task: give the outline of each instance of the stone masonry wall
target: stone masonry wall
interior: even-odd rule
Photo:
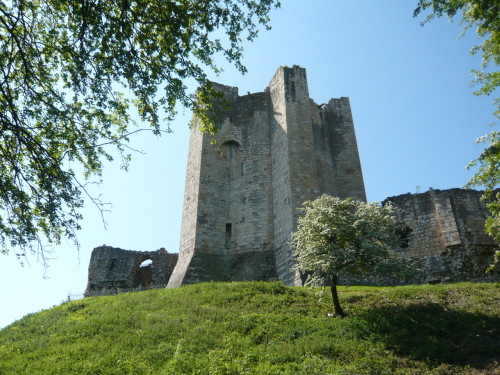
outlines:
[[[349,98],[343,97],[339,99],[332,99],[325,105],[321,109],[320,115],[322,119],[321,127],[324,131],[323,138],[329,146],[329,152],[325,153],[329,157],[326,168],[325,167],[317,174],[325,176],[330,176],[330,183],[334,190],[331,194],[343,198],[352,197],[362,201],[366,201],[366,196],[356,138],[354,125]]]
[[[219,131],[215,136],[216,145],[212,138],[201,134],[196,128],[198,119],[194,118],[195,126],[192,135],[202,146],[195,149],[190,145],[189,153],[194,172],[189,170],[186,182],[185,201],[183,216],[183,228],[181,234],[180,261],[169,284],[170,288],[184,284],[215,280],[232,280],[249,279],[268,280],[276,277],[274,262],[268,254],[273,254],[273,228],[271,178],[271,149],[269,137],[269,102],[267,92],[238,96],[236,88],[216,84],[216,88],[225,93],[232,104],[231,109],[227,112]],[[249,266],[241,267],[242,259],[248,259],[247,264],[254,264],[254,275],[250,276],[246,270]],[[261,260],[260,267],[252,260]],[[191,210],[194,206],[196,201],[196,211]]]
[[[198,130],[199,125],[196,118],[194,124],[191,130],[189,145],[188,161],[187,166],[185,186],[181,231],[182,234],[180,238],[179,252],[183,254],[179,259],[169,282],[171,285],[180,286],[184,278],[191,261],[194,251],[196,240],[196,225],[198,217],[198,194],[200,186],[200,178],[203,136]]]
[[[237,88],[214,83],[216,89],[225,93],[231,107],[224,115],[215,138],[202,134],[196,117],[190,139],[179,255],[160,250],[152,253],[126,251],[109,247],[94,248],[89,268],[89,281],[85,296],[157,286],[175,287],[186,284],[210,281],[279,280],[288,285],[301,285],[302,279],[293,269],[294,261],[290,245],[291,233],[297,229],[297,220],[301,213],[300,207],[305,200],[312,200],[324,193],[342,198],[351,197],[365,202],[366,196],[349,99],[344,97],[319,105],[309,98],[306,70],[298,66],[278,68],[265,91],[239,96]],[[494,274],[485,275],[484,271],[498,246],[484,232],[484,222],[488,212],[478,191],[456,189],[431,191],[421,194],[407,194],[388,198],[384,203],[392,202],[400,219],[411,235],[406,246],[396,250],[400,255],[414,260],[419,271],[415,280],[350,279],[343,282],[352,284],[369,283],[440,282],[474,280],[498,280],[500,266]],[[140,262],[149,258],[154,262],[150,267],[140,268]]]
[[[271,81],[269,87],[270,99],[273,117],[271,125],[272,165],[274,233],[274,242],[277,273],[279,279],[289,285],[294,285],[296,277],[292,269],[293,261],[289,244],[294,225],[294,202],[292,202],[292,185],[291,180],[296,178],[295,174],[290,167],[295,160],[291,160],[294,150],[298,147],[296,139],[290,140],[289,135],[295,133],[296,124],[292,124],[293,114],[291,108],[298,100],[302,102],[308,87],[304,87],[305,76],[298,70],[296,75],[288,69],[278,69]]]
[[[437,190],[432,189],[428,192],[420,194],[407,194],[391,197],[385,200],[382,204],[393,203],[398,219],[406,226],[408,237],[407,245],[395,251],[400,255],[411,259],[415,262],[417,271],[415,278],[408,280],[398,280],[360,277],[356,278],[341,278],[341,283],[353,285],[368,284],[376,285],[470,281],[500,281],[500,272],[498,268],[492,273],[486,274],[485,269],[491,263],[494,251],[499,248],[484,231],[484,221],[489,214],[485,205],[480,199],[483,192],[463,189]],[[155,252],[128,251],[107,246],[94,248],[89,266],[89,277],[85,297],[154,288],[165,288],[177,260],[177,254],[170,254],[162,249]],[[202,282],[208,275],[212,275],[213,280],[226,281],[263,280],[277,280],[274,250],[251,251],[230,253],[224,256],[209,252],[196,252],[188,265],[194,283],[198,276]],[[139,264],[148,259],[153,260],[150,266],[141,268]]]
[[[92,253],[89,265],[88,282],[84,295],[87,297],[98,295],[104,295],[115,294],[123,292],[156,288],[165,288],[177,262],[178,254],[170,254],[164,248],[153,252],[147,252],[123,250],[119,248],[114,248],[110,246],[102,246],[94,249]],[[141,267],[141,263],[147,260],[153,261],[150,265]]]
[[[232,106],[227,112],[213,143],[213,139],[200,133],[197,128],[197,118],[191,135],[179,259],[168,286],[175,287],[184,284],[215,280],[257,280],[278,279],[289,285],[301,285],[301,278],[293,269],[294,261],[289,243],[296,227],[302,203],[325,193],[365,200],[364,186],[348,98],[334,99],[321,109],[309,97],[306,70],[298,66],[279,68],[264,92],[238,96],[238,88],[216,84],[215,88],[225,93]]]
[[[419,282],[443,282],[480,280],[485,281],[498,280],[500,272],[486,274],[485,270],[492,260],[493,254],[498,247],[490,236],[484,232],[484,223],[489,213],[484,203],[481,199],[482,191],[458,189],[440,190],[431,190],[421,194],[406,194],[388,198],[383,203],[392,202],[398,217],[410,230],[408,246],[397,250],[400,255],[413,259],[417,263],[419,270],[417,278]]]

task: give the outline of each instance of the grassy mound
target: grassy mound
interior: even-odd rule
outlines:
[[[48,310],[29,315],[0,331],[0,374],[309,374],[500,374],[498,361],[500,337],[500,284],[469,284],[393,287],[358,287],[340,288],[341,302],[350,316],[342,320],[328,316],[332,311],[330,298],[319,303],[315,293],[306,289],[286,287],[279,283],[250,282],[246,283],[208,283],[167,290],[155,290],[104,297],[95,297],[66,303]]]

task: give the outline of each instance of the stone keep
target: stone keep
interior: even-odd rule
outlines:
[[[199,122],[195,117],[190,139],[179,256],[178,261],[168,284],[169,287],[214,280],[227,281],[278,279],[289,285],[301,285],[301,279],[292,268],[294,263],[290,246],[291,234],[296,228],[301,206],[304,201],[314,199],[324,193],[342,198],[351,197],[365,202],[366,198],[349,99],[345,97],[330,100],[327,104],[317,105],[309,96],[305,69],[295,66],[279,68],[264,92],[238,96],[238,88],[215,84],[215,88],[225,93],[232,106],[227,112],[213,143],[211,137],[203,134],[198,129]]]

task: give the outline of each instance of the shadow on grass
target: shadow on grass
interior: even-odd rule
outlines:
[[[382,343],[399,355],[434,363],[464,366],[468,365],[478,369],[488,367],[500,361],[500,318],[445,309],[439,304],[427,303],[402,307],[386,306],[373,309],[362,313],[356,317],[355,334],[362,338]]]

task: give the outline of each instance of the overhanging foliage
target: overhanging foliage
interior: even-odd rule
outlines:
[[[0,166],[0,243],[2,252],[7,253],[13,248],[21,258],[31,251],[44,258],[44,243],[58,243],[64,237],[76,240],[87,181],[101,175],[104,160],[112,160],[111,152],[104,145],[114,144],[126,165],[130,157],[125,153],[130,134],[139,130],[131,128],[131,110],[135,108],[141,121],[150,125],[150,130],[157,135],[168,130],[168,121],[173,119],[178,103],[191,108],[202,120],[204,132],[212,133],[216,131],[214,104],[224,99],[213,89],[206,77],[204,68],[219,72],[214,56],[221,55],[243,72],[241,43],[243,38],[252,40],[257,36],[259,23],[269,29],[269,11],[280,4],[277,0],[252,1],[248,0],[93,0],[74,1],[58,0],[0,0]],[[200,87],[197,95],[187,92],[185,79],[195,79]],[[84,172],[83,180],[78,179],[75,166]],[[102,202],[89,195],[99,208]]]

